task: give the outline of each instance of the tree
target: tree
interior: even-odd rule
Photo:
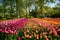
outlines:
[[[33,4],[35,0],[24,0],[24,4],[26,11],[26,17],[28,16],[32,16],[30,14],[30,8]],[[27,12],[27,10],[28,10],[28,11]]]
[[[2,6],[0,6],[0,13],[2,13]]]
[[[16,9],[18,17],[18,19],[21,15],[20,16],[20,12],[24,7],[25,9],[23,2],[23,0],[16,0]]]
[[[30,8],[33,4],[35,0],[28,0],[27,2],[27,6],[29,9],[29,16],[31,16],[30,13]]]
[[[45,4],[49,2],[53,3],[55,1],[53,0],[38,0],[34,3],[38,3],[37,4],[40,8],[40,12],[43,16],[44,15],[43,12],[43,8]],[[38,7],[37,6],[37,8],[38,8]]]
[[[60,8],[60,1],[54,6]]]

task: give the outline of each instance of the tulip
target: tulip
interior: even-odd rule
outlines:
[[[29,38],[29,35],[25,35],[26,38]]]
[[[32,38],[32,36],[29,36],[29,38]]]
[[[20,37],[18,37],[18,40],[22,40],[22,38]]]

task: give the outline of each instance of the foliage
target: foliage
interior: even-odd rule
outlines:
[[[25,17],[30,18],[34,17],[39,18],[50,17],[54,14],[60,13],[59,11],[60,9],[60,4],[59,6],[60,2],[59,0],[58,0],[59,2],[54,6],[56,7],[52,7],[52,8],[47,5],[47,6],[45,5],[51,3],[55,3],[57,1],[55,0],[12,0],[10,1],[6,0],[2,0],[2,5],[0,7],[0,15],[2,19],[5,18],[6,19],[19,18]],[[32,6],[33,6],[33,7],[32,8]],[[56,9],[56,10],[55,11],[55,9]]]

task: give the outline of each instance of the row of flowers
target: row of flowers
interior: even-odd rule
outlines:
[[[22,19],[13,20],[0,22],[0,36],[1,34],[0,39],[3,40],[60,40],[60,26],[58,25],[52,24],[44,21],[40,19],[33,19],[21,18]]]
[[[34,22],[35,22],[44,27],[48,28],[50,31],[50,35],[52,33],[56,36],[58,36],[58,32],[60,32],[60,26],[58,25],[53,24],[43,20],[39,19],[35,20],[33,18]],[[38,21],[37,22],[37,20],[38,20]]]
[[[49,34],[50,30],[46,29],[48,28],[43,28],[42,26],[38,26],[41,27],[36,29],[31,28],[27,28],[23,30],[21,30],[23,31],[19,33],[20,35],[18,36],[20,36],[22,40],[60,40],[60,36],[56,37],[52,34]],[[21,34],[22,34],[22,35],[21,36]]]
[[[43,20],[51,21],[56,22],[60,22],[60,18],[50,18],[46,19],[48,18],[43,18]]]
[[[14,35],[11,34],[11,35],[4,33],[5,34],[1,35],[3,33],[0,33],[1,36],[0,37],[1,40],[60,40],[60,35],[57,37],[52,34],[54,33],[50,34],[50,32],[49,34],[50,30],[41,26],[38,26],[38,28],[31,28],[33,27],[29,28],[26,28],[27,26],[26,27],[19,31],[20,32],[16,35],[12,34]],[[29,27],[29,26],[28,25],[28,27]],[[2,38],[2,36],[3,36],[3,37]]]
[[[10,33],[13,34],[17,34],[18,33],[17,29],[20,28],[20,29],[24,28],[26,24],[28,19],[24,18],[23,18],[16,20],[12,20],[0,22],[0,32]]]
[[[50,18],[46,19],[48,18],[43,18],[43,20],[48,22],[54,24],[60,25],[60,18]]]

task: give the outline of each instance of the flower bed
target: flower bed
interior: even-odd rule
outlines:
[[[28,19],[24,18],[16,20],[5,21],[1,22],[0,23],[0,32],[10,33],[15,34],[17,34],[17,29],[20,28],[20,29],[24,28]]]
[[[60,26],[56,24],[51,23],[43,20],[44,19],[35,19],[37,18],[33,19],[21,18],[22,19],[12,20],[0,22],[0,40],[60,40]]]
[[[35,21],[33,18],[34,21],[45,28],[48,28],[50,31],[50,35],[52,33],[56,36],[58,36],[58,31],[57,31],[58,29],[60,33],[60,25],[54,24],[40,19],[39,18],[37,22],[37,18]]]

